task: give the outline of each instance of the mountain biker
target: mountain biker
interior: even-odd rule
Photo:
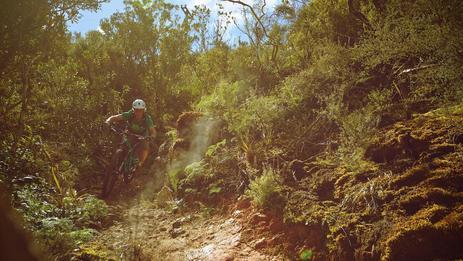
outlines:
[[[115,122],[127,121],[128,125],[128,131],[131,133],[147,137],[147,139],[140,140],[140,143],[135,150],[135,155],[137,155],[138,161],[138,165],[136,168],[136,172],[140,171],[149,153],[149,146],[148,139],[154,139],[156,133],[153,121],[150,115],[146,113],[146,105],[144,101],[140,99],[135,99],[132,104],[132,109],[126,112],[119,114],[111,116],[106,119],[105,123],[109,125]],[[128,137],[131,144],[135,144],[135,138],[129,135]],[[134,173],[134,177],[135,175],[138,173]]]

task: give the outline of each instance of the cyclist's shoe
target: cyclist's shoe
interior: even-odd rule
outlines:
[[[131,169],[131,173],[133,173],[139,168],[140,164],[139,160],[136,158],[133,160],[132,168]]]

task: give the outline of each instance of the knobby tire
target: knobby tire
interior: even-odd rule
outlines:
[[[123,152],[120,150],[116,150],[111,160],[110,164],[106,170],[104,179],[103,184],[101,196],[104,198],[108,197],[114,187],[118,174],[118,170],[122,163],[122,156]]]

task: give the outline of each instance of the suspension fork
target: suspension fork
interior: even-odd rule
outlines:
[[[134,165],[135,157],[133,154],[134,154],[135,149],[139,143],[137,141],[135,145],[132,145],[127,135],[124,135],[123,142],[124,143],[125,143],[127,147],[127,152],[124,161],[123,168],[124,172],[129,172]]]

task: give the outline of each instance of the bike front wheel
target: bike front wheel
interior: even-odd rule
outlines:
[[[134,175],[137,170],[135,169],[136,170],[132,170],[124,171],[123,178],[125,183],[128,184],[132,181],[135,175]]]
[[[104,198],[108,197],[115,185],[120,169],[122,163],[123,155],[123,151],[119,149],[113,155],[111,159],[111,161],[105,172],[101,194],[101,197]]]

